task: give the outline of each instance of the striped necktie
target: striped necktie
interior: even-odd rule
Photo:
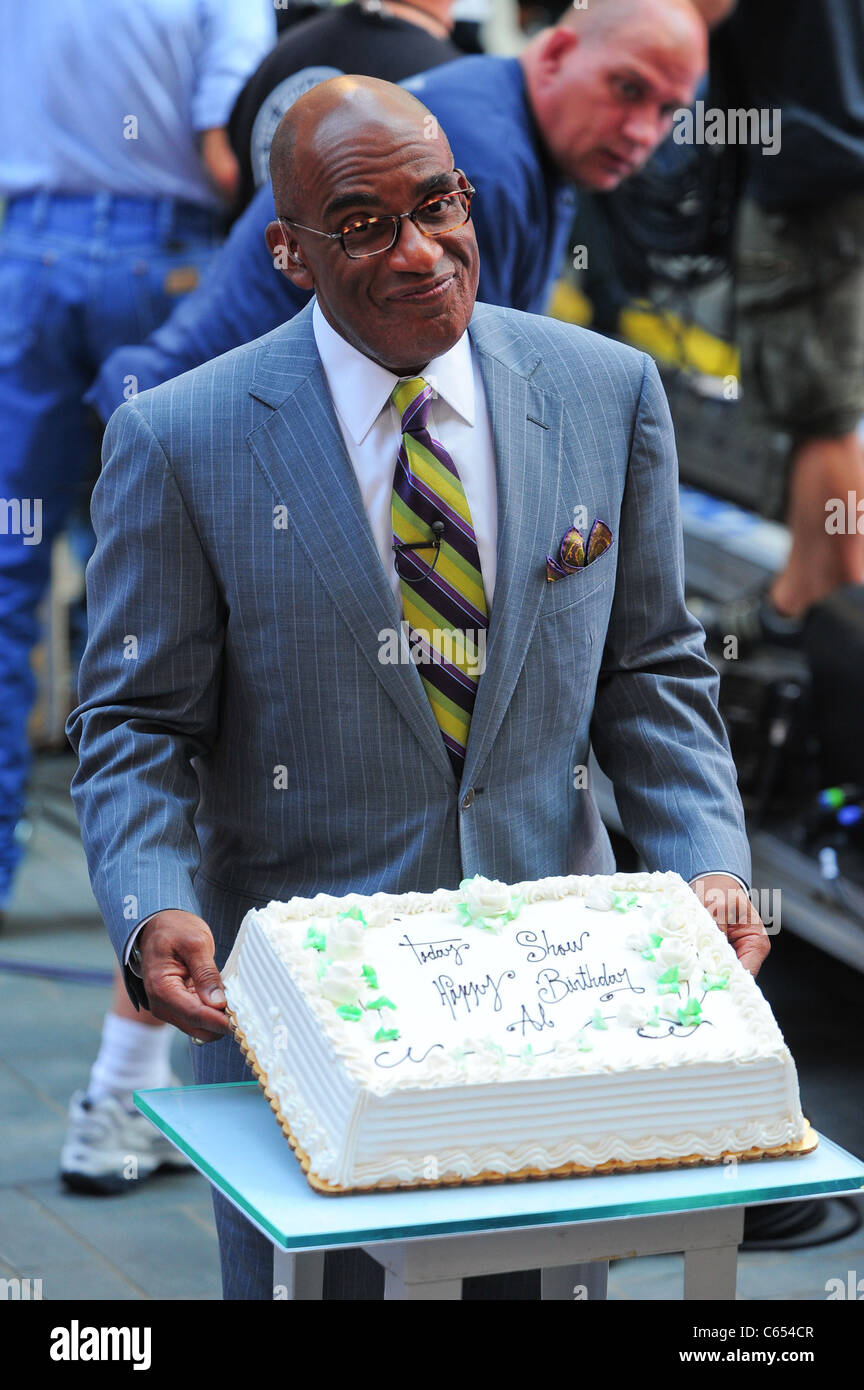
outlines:
[[[453,460],[440,443],[432,439],[426,426],[433,389],[421,376],[399,382],[390,397],[400,414],[402,435],[394,477],[392,519],[394,545],[426,543],[434,539],[433,523],[443,523],[439,549],[402,550],[399,563],[401,596],[412,651],[458,780],[461,776],[477,686],[483,663],[488,615],[476,539],[466,495]]]

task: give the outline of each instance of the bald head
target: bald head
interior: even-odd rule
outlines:
[[[685,38],[694,34],[702,38],[706,21],[704,11],[732,0],[590,0],[585,8],[577,8],[572,5],[557,22],[558,26],[568,27],[586,40],[607,39],[622,29],[635,24],[650,24],[658,26],[671,35],[676,33]]]
[[[271,145],[270,168],[276,210],[291,209],[292,213],[306,205],[315,169],[316,152],[324,152],[336,141],[361,129],[374,133],[376,128],[385,142],[411,131],[440,133],[432,116],[419,100],[402,88],[377,78],[355,75],[346,75],[324,81],[303,94],[286,112],[278,126]]]
[[[318,84],[297,100],[283,117],[271,146],[271,164],[277,219],[266,228],[267,244],[277,266],[299,289],[314,291],[321,314],[346,342],[392,373],[412,375],[459,340],[467,328],[474,305],[479,273],[479,254],[470,215],[472,190],[466,175],[455,167],[448,140],[427,108],[406,90],[366,76],[343,76]]]

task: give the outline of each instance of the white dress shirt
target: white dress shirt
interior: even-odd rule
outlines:
[[[393,562],[391,502],[396,462],[401,437],[399,412],[389,399],[399,380],[405,379],[377,364],[346,341],[327,321],[315,300],[313,307],[313,330],[347,453],[356,475],[369,524],[386,574],[401,609],[399,578]],[[488,609],[491,613],[496,573],[497,531],[497,490],[492,432],[482,377],[466,330],[451,349],[430,361],[422,374],[435,389],[427,424],[431,437],[441,443],[453,460],[463,484],[475,532]]]

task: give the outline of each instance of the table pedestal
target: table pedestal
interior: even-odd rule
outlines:
[[[385,1300],[460,1300],[463,1278],[541,1268],[541,1299],[579,1301],[605,1299],[609,1259],[683,1252],[685,1300],[735,1300],[737,1249],[743,1235],[744,1208],[729,1207],[721,1209],[533,1228],[410,1241],[378,1242],[361,1247],[385,1268]],[[323,1283],[323,1255],[319,1252],[291,1255],[276,1245],[274,1249],[274,1285],[280,1297],[302,1300],[321,1299]]]
[[[864,1188],[864,1163],[822,1137],[814,1153],[801,1157],[510,1183],[322,1196],[308,1185],[256,1082],[167,1089],[136,1094],[137,1105],[273,1245],[274,1298],[308,1302],[322,1297],[325,1250],[364,1249],[385,1271],[385,1298],[392,1300],[460,1300],[464,1278],[540,1268],[542,1299],[579,1301],[604,1299],[609,1259],[683,1252],[685,1300],[734,1299],[737,1255],[745,1206],[859,1192]]]

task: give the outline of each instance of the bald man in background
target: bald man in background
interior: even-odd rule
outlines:
[[[457,161],[478,189],[471,211],[480,251],[480,298],[485,302],[542,313],[563,264],[575,210],[574,186],[608,192],[642,166],[671,128],[674,110],[689,105],[707,62],[707,24],[690,0],[593,0],[586,10],[569,9],[558,23],[534,37],[519,58],[465,57],[401,84],[417,95],[446,129]],[[296,314],[310,296],[274,270],[263,233],[273,214],[272,191],[264,186],[237,223],[205,282],[165,325],[140,346],[118,349],[105,363],[89,396],[104,421],[131,391],[146,389],[266,332]]]

